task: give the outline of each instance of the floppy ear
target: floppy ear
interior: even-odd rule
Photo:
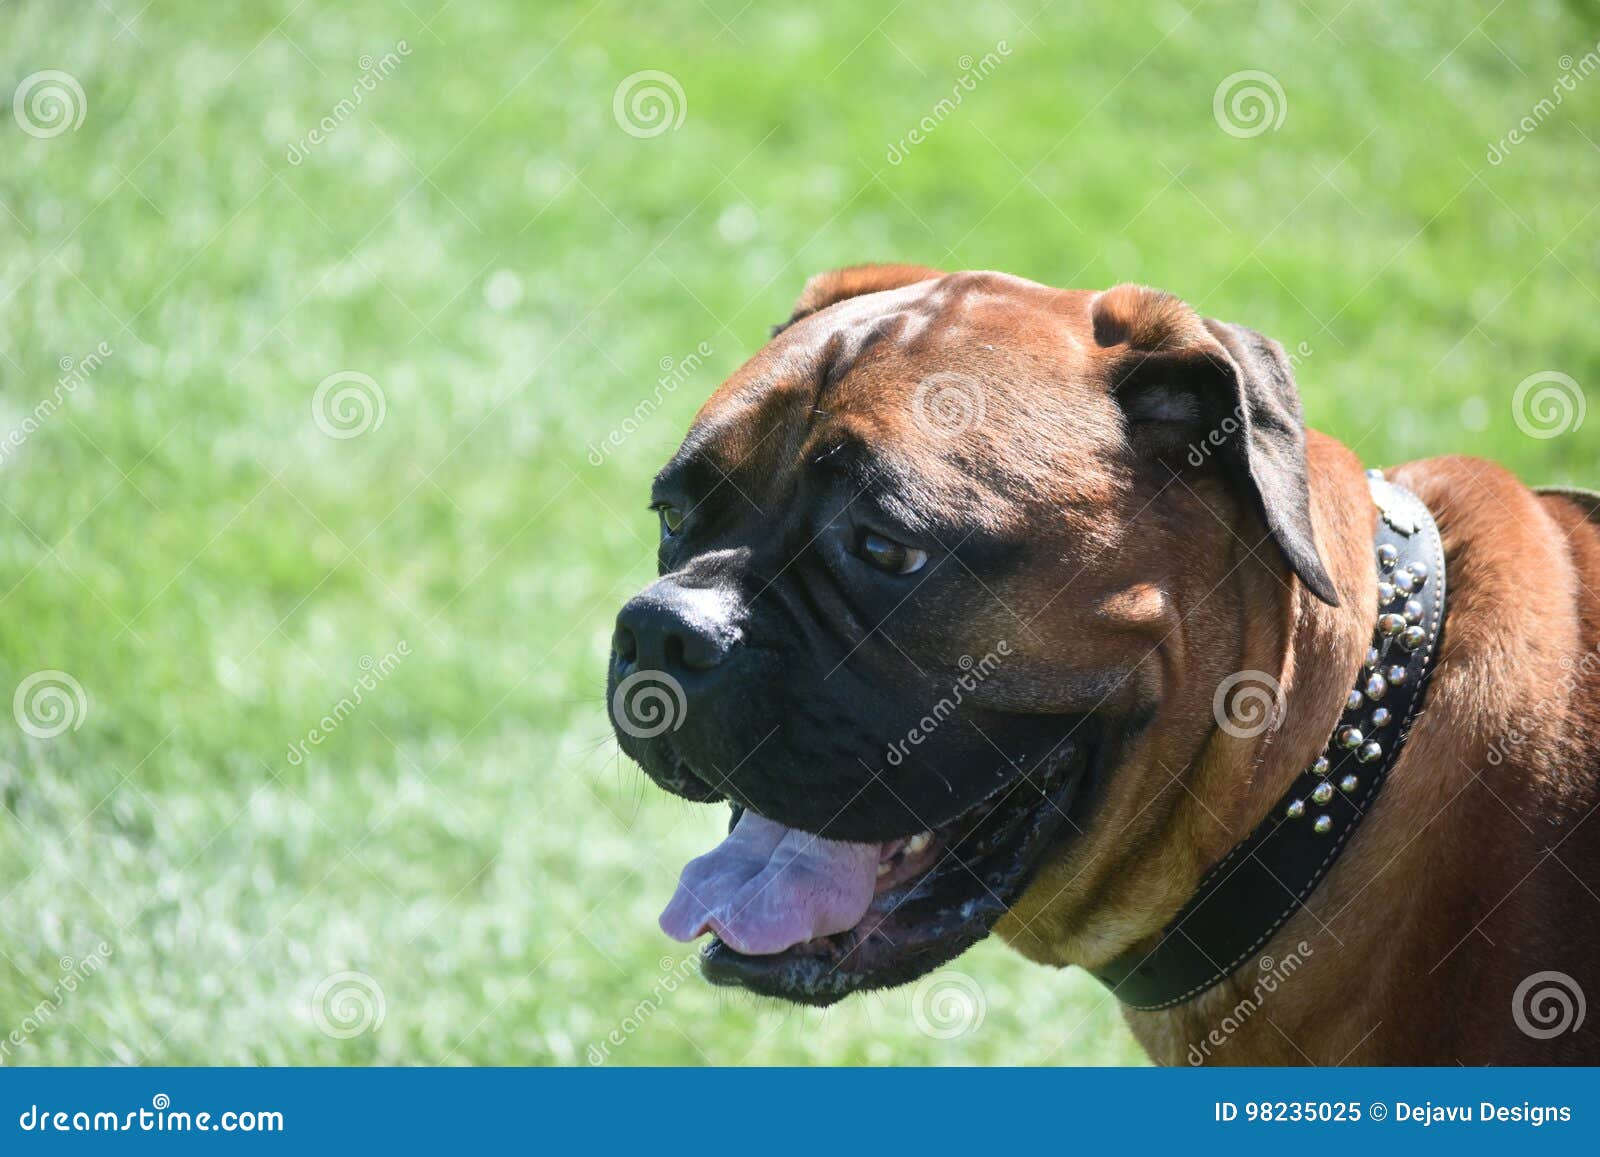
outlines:
[[[1091,309],[1096,343],[1105,347],[1126,346],[1113,371],[1112,389],[1129,422],[1131,436],[1163,457],[1182,451],[1190,466],[1201,467],[1214,460],[1233,484],[1251,499],[1287,564],[1313,594],[1331,606],[1339,605],[1336,591],[1319,554],[1310,516],[1304,426],[1298,395],[1287,358],[1279,344],[1245,327],[1200,318],[1176,297],[1140,286],[1124,285],[1098,295]]]
[[[790,318],[773,329],[774,336],[790,325],[837,302],[860,295],[898,288],[943,276],[941,271],[919,265],[887,264],[869,264],[849,267],[817,274],[808,280],[795,304]]]

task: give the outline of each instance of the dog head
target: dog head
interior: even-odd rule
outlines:
[[[1286,607],[1296,583],[1329,604],[1338,598],[1317,549],[1308,503],[1305,437],[1294,387],[1282,350],[1256,333],[1199,318],[1176,298],[1141,287],[1065,292],[1001,274],[876,265],[820,275],[807,284],[790,321],[710,398],[652,488],[660,523],[659,578],[620,611],[607,691],[620,745],[661,787],[691,800],[732,802],[737,823],[723,846],[690,865],[662,923],[682,939],[716,931],[703,965],[711,979],[821,1004],[856,989],[904,982],[952,958],[997,925],[1020,940],[1018,912],[1043,906],[1041,871],[1076,862],[1099,865],[1073,894],[1081,903],[1180,811],[1181,791],[1151,796],[1216,731],[1211,692],[1238,664],[1252,606]]]

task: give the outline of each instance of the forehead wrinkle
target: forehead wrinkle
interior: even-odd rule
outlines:
[[[758,446],[768,474],[799,458],[817,420],[826,417],[838,398],[838,391],[864,362],[874,362],[873,351],[905,349],[933,326],[943,294],[923,300],[924,284],[845,300],[785,328],[723,383],[700,409],[676,458],[698,452],[729,473],[737,472]],[[790,428],[785,436],[777,433],[784,425]]]
[[[853,324],[819,333],[816,322],[808,318],[783,332],[717,390],[702,408],[677,457],[701,456],[713,467],[731,476],[754,475],[777,481],[790,463],[806,460],[806,446],[819,422],[827,419],[834,385],[847,379],[870,351],[886,341],[893,344],[903,331],[904,313],[857,318]]]
[[[815,352],[780,348],[773,342],[738,370],[702,406],[667,470],[682,462],[702,461],[715,473],[739,480],[771,479],[782,475],[784,464],[793,460],[809,428],[818,364]]]
[[[907,523],[1015,528],[1044,506],[1071,517],[1116,484],[1103,448],[1119,438],[1097,369],[1096,349],[1076,321],[1091,293],[1054,290],[997,274],[964,274],[837,303],[786,328],[725,382],[702,409],[678,457],[699,453],[757,499],[764,493],[778,501],[812,470],[819,454],[844,451],[837,438],[848,433],[865,448],[867,465],[844,496],[852,494],[876,472],[875,492],[885,507],[894,506]],[[943,372],[973,381],[989,403],[985,421],[955,440],[924,437],[909,426],[918,383]]]
[[[895,442],[858,429],[858,424],[845,416],[832,417],[818,424],[807,444],[803,467],[824,490],[830,487],[843,499],[868,501],[906,530],[941,537],[979,527],[997,532],[1013,522],[1014,503],[1005,493],[985,487],[975,488],[972,479],[957,466],[938,457],[903,453]]]

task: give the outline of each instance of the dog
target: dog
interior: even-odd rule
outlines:
[[[874,264],[813,276],[774,338],[714,393],[653,485],[661,577],[620,610],[606,685],[620,746],[662,788],[685,799],[733,805],[728,840],[686,867],[661,926],[685,942],[713,932],[701,965],[710,981],[810,1005],[920,978],[991,933],[1035,963],[1102,970],[1158,952],[1184,906],[1251,832],[1282,821],[1275,811],[1357,701],[1385,576],[1374,564],[1375,492],[1353,450],[1305,426],[1290,364],[1279,345],[1244,327],[1203,318],[1178,298],[1143,286],[1064,291],[1002,274]],[[1384,472],[1432,513],[1449,582],[1437,655],[1397,759],[1339,853],[1238,962],[1226,961],[1202,989],[1147,1009],[1112,987],[1142,1048],[1160,1064],[1559,1064],[1600,1062],[1600,1029],[1583,1017],[1600,985],[1600,533],[1592,494],[1536,492],[1485,460],[1440,456]],[[1226,726],[1218,694],[1245,673],[1257,679],[1268,726]]]

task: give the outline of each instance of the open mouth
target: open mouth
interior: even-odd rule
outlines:
[[[928,831],[875,844],[826,840],[736,808],[736,822],[722,845],[688,864],[660,923],[668,934],[686,943],[713,932],[702,954],[702,971],[709,980],[801,1003],[827,1006],[854,991],[903,984],[955,958],[983,937],[1024,891],[1057,836],[1076,834],[1088,795],[1085,749],[1068,738],[1046,759],[967,811]]]

